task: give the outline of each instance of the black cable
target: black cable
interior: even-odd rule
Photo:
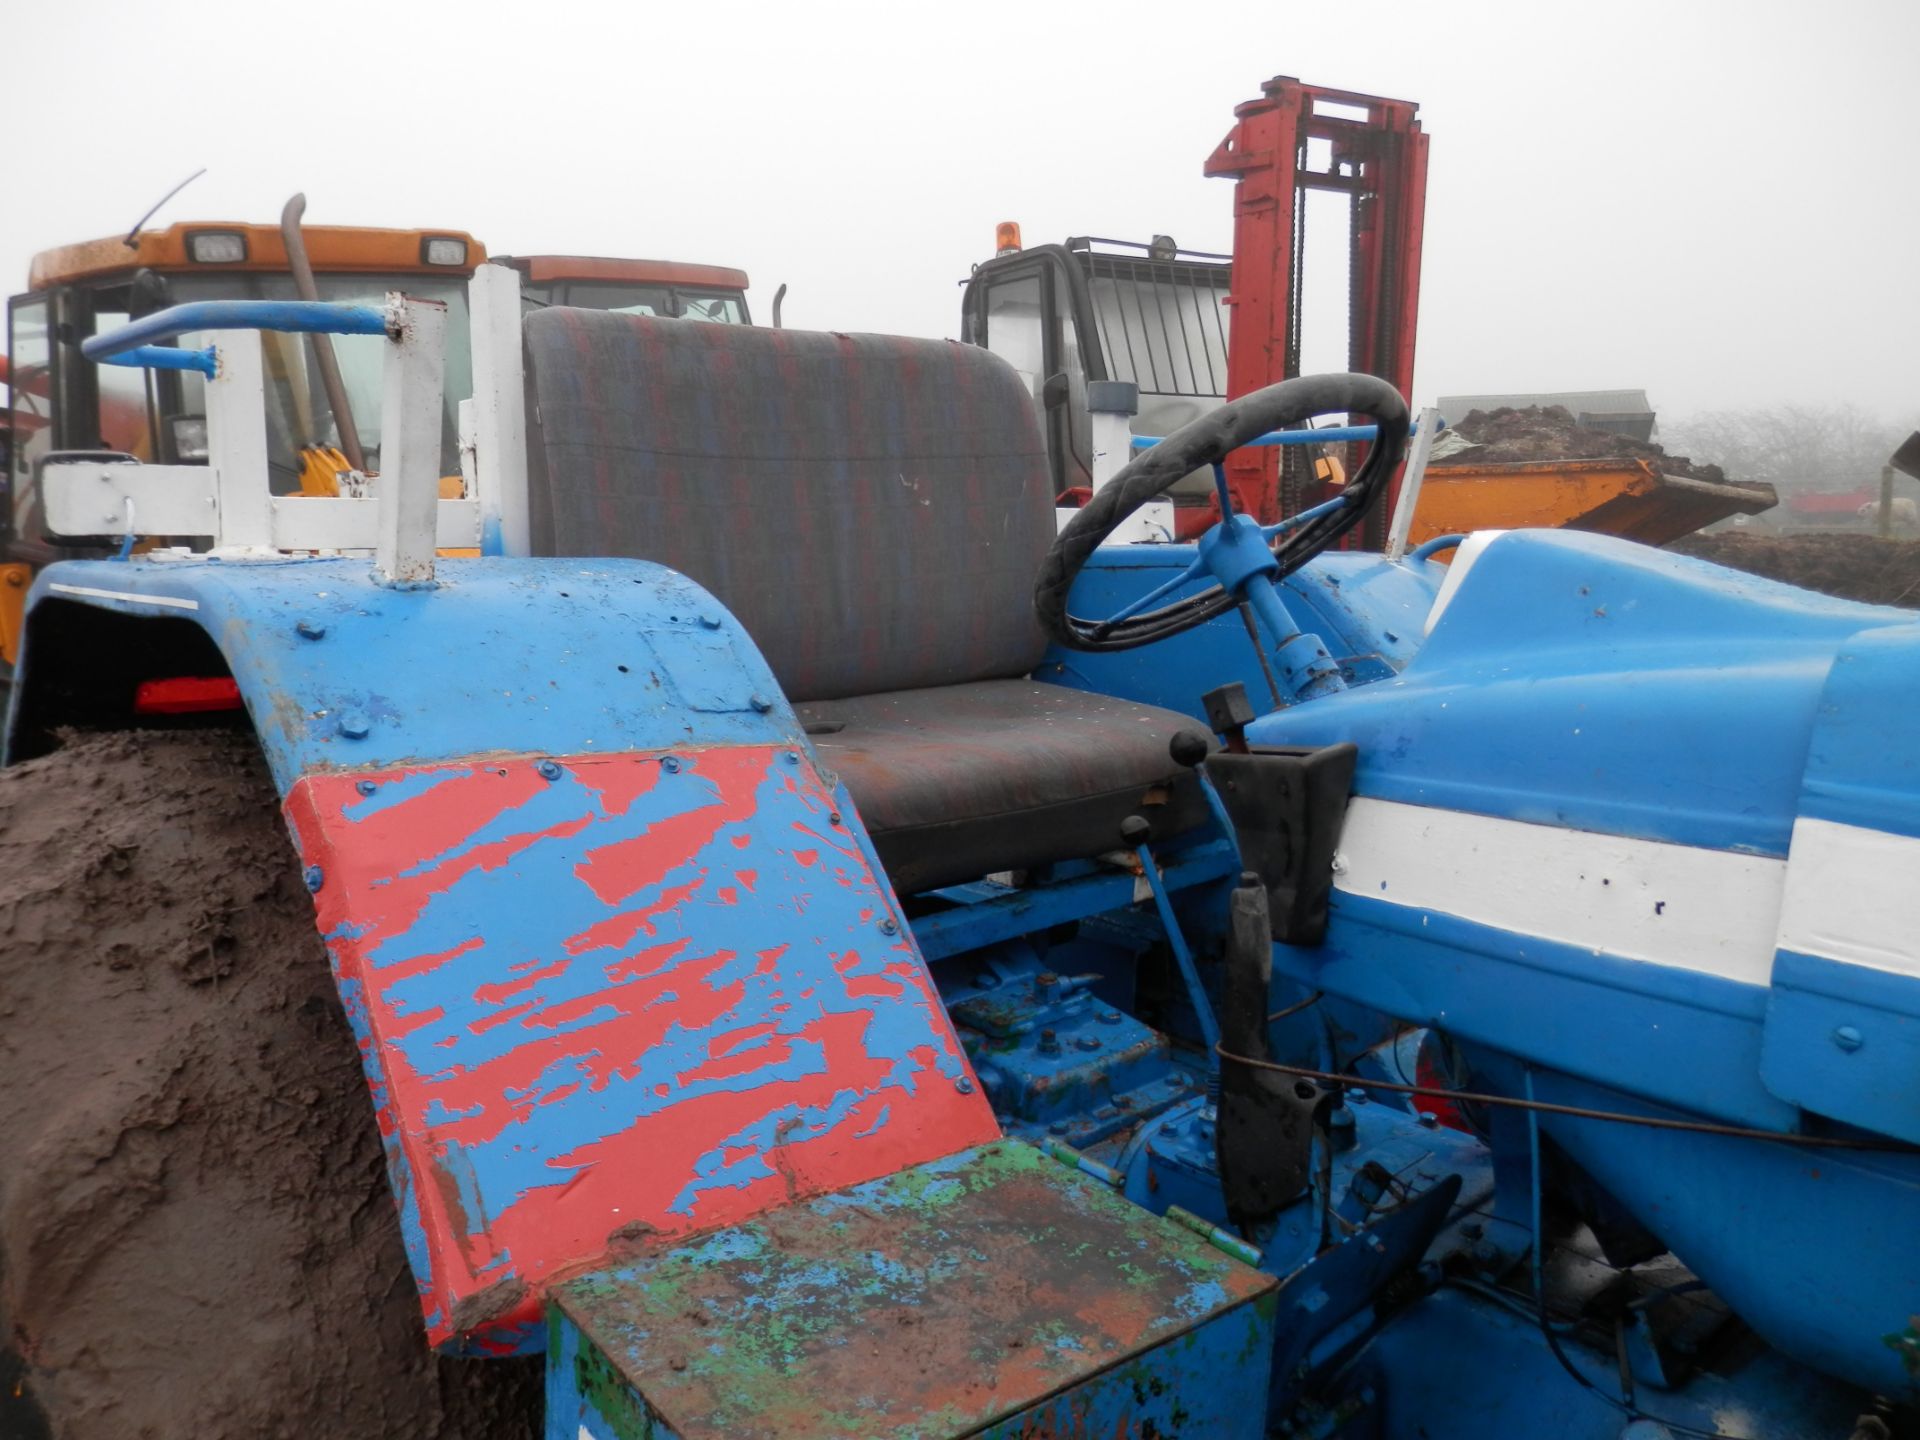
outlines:
[[[1324,992],[1316,990],[1304,999],[1267,1015],[1266,1023],[1271,1024],[1299,1013],[1319,1003],[1324,997]]]
[[[1525,1111],[1732,1138],[1754,1139],[1804,1147],[1899,1153],[1920,1153],[1920,1146],[1897,1140],[1804,1135],[1720,1124],[1716,1122],[1670,1119],[1429,1086],[1408,1085],[1262,1060],[1230,1052],[1216,1044],[1216,1051],[1222,1059],[1290,1076],[1462,1102],[1504,1106]]]

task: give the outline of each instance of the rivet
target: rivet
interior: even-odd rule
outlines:
[[[960,1094],[967,1095],[974,1093],[975,1087],[974,1082],[966,1076],[961,1076],[955,1082],[955,1088]]]
[[[701,626],[709,630],[716,630],[721,627],[722,622],[719,616],[711,614],[704,614],[699,617]]]
[[[784,754],[785,762],[791,765],[798,765],[800,762],[800,757],[798,753],[793,751],[789,751]]]
[[[372,796],[378,787],[374,781],[364,779],[356,783],[356,790],[363,796]]]
[[[1101,1049],[1101,1042],[1097,1036],[1082,1036],[1077,1039],[1076,1046],[1083,1051],[1095,1051]]]
[[[1101,1013],[1100,1018],[1102,1023],[1111,1025],[1119,1023],[1122,1017],[1118,1011],[1109,1010]]]
[[[829,813],[828,819],[831,826],[839,826],[842,822],[841,812],[833,811]]]
[[[665,773],[670,774],[678,773],[681,768],[681,761],[673,755],[663,755],[659,761],[661,770]]]
[[[370,730],[370,722],[364,714],[356,711],[350,711],[341,715],[337,722],[337,730],[340,735],[348,739],[358,740],[366,738]]]
[[[1437,1127],[1437,1117],[1433,1112],[1421,1111],[1417,1115],[1417,1122],[1423,1128],[1433,1129]]]
[[[749,704],[754,711],[765,714],[772,709],[773,703],[769,698],[759,693],[755,693],[749,697]]]
[[[1864,1035],[1854,1026],[1840,1026],[1833,1032],[1832,1039],[1836,1046],[1849,1053],[1859,1050],[1864,1043]]]
[[[324,885],[324,872],[320,866],[310,866],[305,869],[303,877],[306,888],[311,892],[317,893]]]
[[[562,773],[562,768],[558,763],[550,759],[543,759],[536,764],[537,773],[544,779],[550,782],[560,780]]]
[[[327,628],[323,623],[307,618],[301,618],[296,625],[296,631],[303,638],[309,640],[318,640],[324,637],[327,632]]]
[[[895,920],[890,917],[882,920],[879,927],[882,933],[888,936],[896,936],[899,932],[899,927]]]

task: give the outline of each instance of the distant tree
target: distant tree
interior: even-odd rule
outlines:
[[[1661,423],[1659,441],[1670,454],[1685,455],[1697,463],[1719,464],[1730,480],[1771,482],[1781,492],[1846,490],[1877,481],[1882,467],[1898,443],[1917,426],[1914,419],[1905,424],[1884,420],[1849,404],[1821,408],[1796,406],[1705,412]]]

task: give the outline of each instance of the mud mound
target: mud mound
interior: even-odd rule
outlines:
[[[1891,540],[1856,534],[1813,534],[1793,536],[1760,536],[1732,532],[1687,536],[1668,547],[1676,551],[1837,597],[1873,603],[1920,609],[1920,542]]]
[[[1645,460],[1659,473],[1725,484],[1725,474],[1717,465],[1696,465],[1688,457],[1668,455],[1661,447],[1626,436],[1580,426],[1570,412],[1562,406],[1501,407],[1491,411],[1475,410],[1448,428],[1478,447],[1432,461],[1435,466],[1620,458]]]
[[[173,1437],[244,1440],[272,1437],[529,1437],[538,1433],[539,1377],[535,1362],[438,1360],[426,1346],[367,1092],[270,783],[250,739],[220,732],[74,737],[60,753],[0,773],[0,1229],[0,1333],[25,1361],[25,1396],[37,1400],[55,1440]],[[16,1403],[8,1434],[26,1426]]]

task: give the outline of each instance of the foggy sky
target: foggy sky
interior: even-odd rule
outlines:
[[[995,221],[1018,219],[1029,243],[1086,233],[1230,250],[1232,184],[1199,174],[1241,102],[1272,74],[1419,102],[1432,142],[1416,400],[1468,391],[1646,387],[1665,420],[1703,409],[1845,402],[1920,424],[1920,84],[1920,4],[1913,0],[1667,0],[1663,3],[1460,0],[1020,5],[901,0],[877,5],[323,3],[39,4],[3,0],[10,141],[0,223],[0,273],[16,293],[38,248],[122,232],[172,184],[201,164],[210,170],[155,219],[275,221],[287,195],[305,190],[308,222],[466,228],[495,252],[637,255],[743,265],[759,320],[785,280],[788,325],[955,335],[960,279],[991,251]],[[1308,368],[1340,368],[1338,275],[1323,274],[1309,316]]]

